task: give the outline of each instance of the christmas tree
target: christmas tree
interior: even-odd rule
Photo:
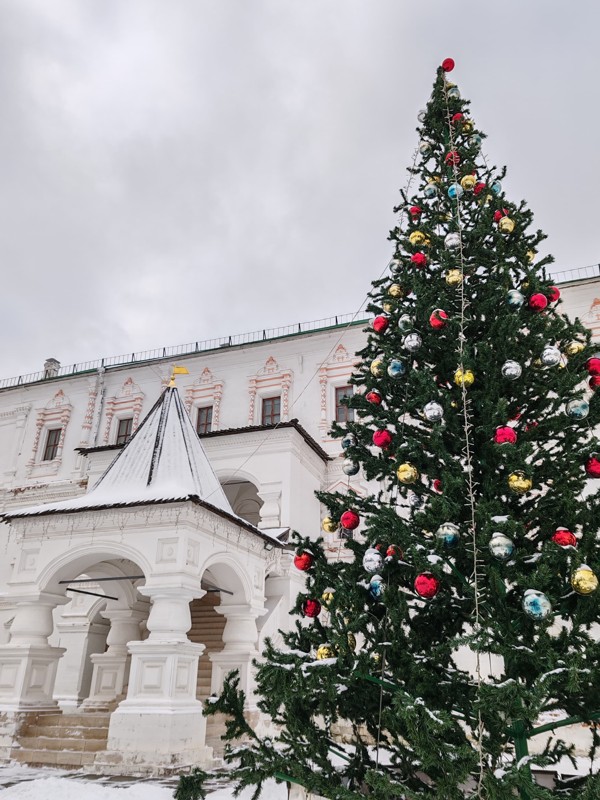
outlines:
[[[332,432],[342,440],[345,474],[363,472],[372,493],[321,493],[327,513],[323,529],[343,531],[345,559],[327,560],[321,541],[297,537],[296,566],[307,573],[306,589],[294,609],[301,618],[281,651],[269,646],[256,669],[260,708],[274,723],[274,738],[261,740],[243,718],[244,701],[233,676],[209,711],[229,715],[229,740],[245,742],[227,753],[241,785],[259,788],[267,777],[277,776],[327,798],[427,799],[600,798],[600,779],[592,771],[544,789],[530,772],[527,743],[551,714],[555,731],[533,762],[548,769],[574,758],[565,721],[579,723],[597,718],[600,707],[600,645],[594,631],[599,609],[597,588],[599,511],[597,483],[600,467],[593,430],[600,420],[600,355],[592,354],[589,331],[559,313],[560,294],[544,270],[553,259],[537,257],[544,233],[532,229],[532,212],[505,196],[500,172],[482,156],[483,137],[458,89],[448,78],[455,64],[448,58],[438,71],[431,98],[419,117],[419,145],[390,239],[396,248],[388,276],[373,283],[369,307],[375,318],[352,381],[356,392],[348,401],[355,418]],[[599,737],[590,725],[591,760]]]

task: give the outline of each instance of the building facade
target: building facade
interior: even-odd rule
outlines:
[[[289,624],[289,609],[301,584],[285,542],[288,529],[319,537],[322,512],[314,492],[349,487],[360,493],[368,490],[360,475],[350,479],[342,473],[339,443],[328,436],[331,420],[346,421],[349,411],[341,401],[350,392],[349,379],[365,340],[364,319],[340,318],[311,324],[64,368],[49,358],[39,374],[0,381],[0,510],[3,514],[0,568],[0,758],[104,770],[168,771],[194,763],[209,764],[219,745],[218,719],[208,729],[200,711],[210,694],[218,691],[228,670],[238,667],[248,699],[248,714],[254,713],[251,660],[257,656],[266,637],[277,638]],[[560,283],[565,313],[578,316],[600,337],[600,275],[593,273]],[[325,535],[332,559],[343,553],[343,542],[336,533]],[[169,386],[175,364],[188,370]],[[66,732],[78,729],[80,749]]]

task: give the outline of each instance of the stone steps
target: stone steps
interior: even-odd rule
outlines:
[[[205,644],[205,650],[199,661],[196,696],[201,700],[205,700],[210,694],[212,667],[209,657],[210,653],[219,652],[223,647],[222,635],[226,620],[213,609],[219,602],[219,595],[211,593],[198,600],[194,600],[190,605],[192,624],[188,636],[191,641]]]
[[[106,750],[110,713],[75,713],[60,714],[28,714],[24,720],[17,738],[17,745],[11,750],[11,758],[17,762],[33,766],[56,766],[72,768],[78,768],[92,765],[97,753]]]
[[[33,767],[56,766],[71,768],[78,768],[84,766],[91,766],[94,762],[96,756],[96,752],[85,752],[32,749],[20,749],[14,748],[11,753],[11,759],[20,763]]]

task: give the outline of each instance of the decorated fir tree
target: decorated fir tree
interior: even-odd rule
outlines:
[[[600,358],[591,351],[589,331],[560,314],[559,292],[544,271],[552,258],[536,256],[544,234],[531,228],[532,212],[505,196],[500,172],[482,156],[482,134],[449,74],[454,65],[448,58],[438,71],[431,98],[419,117],[419,143],[408,189],[402,193],[399,225],[390,233],[395,249],[389,276],[375,282],[371,294],[372,329],[352,380],[354,421],[333,428],[344,449],[344,471],[350,476],[362,471],[373,492],[322,494],[327,531],[343,528],[347,558],[328,562],[320,541],[298,538],[296,564],[307,573],[306,589],[294,609],[302,617],[281,651],[268,647],[257,670],[260,707],[280,732],[271,740],[260,740],[243,719],[243,700],[232,678],[210,711],[228,713],[230,738],[247,742],[228,754],[242,785],[260,786],[265,777],[278,776],[326,798],[428,799],[600,798],[600,779],[590,774],[543,789],[530,774],[526,741],[552,711],[555,719],[592,720],[600,708],[600,645],[594,628],[599,609],[597,588],[599,511],[597,483],[600,467],[593,430],[600,420],[600,401],[593,391],[600,382]],[[569,726],[558,729],[534,763],[550,768],[570,758]]]

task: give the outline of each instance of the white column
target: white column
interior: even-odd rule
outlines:
[[[187,632],[191,626],[190,603],[192,599],[203,596],[205,592],[199,588],[146,586],[139,588],[140,593],[151,598],[152,604],[147,623],[149,635],[145,641],[130,641],[127,645],[131,660],[127,697],[111,715],[107,751],[99,760],[112,766],[119,764],[155,769],[162,768],[178,769],[188,765],[208,765],[212,758],[212,749],[205,746],[206,722],[202,712],[202,705],[196,698],[198,660],[204,649],[204,645],[191,643],[187,637]]]
[[[260,519],[257,527],[261,529],[272,528],[276,528],[280,526],[281,511],[280,507],[281,489],[278,485],[278,488],[271,490],[265,489],[258,491],[258,495],[263,502],[263,504],[260,509]]]
[[[11,626],[9,643],[0,647],[0,711],[55,710],[57,706],[53,693],[58,661],[64,652],[64,648],[51,647],[48,643],[48,638],[53,632],[53,611],[56,606],[68,602],[68,598],[61,595],[41,593],[34,596],[17,598],[15,617]]]
[[[104,651],[108,627],[105,623],[90,622],[86,615],[79,617],[62,617],[56,624],[60,646],[65,648],[66,652],[59,662],[55,684],[54,696],[63,711],[72,710],[78,707],[89,693],[92,672],[91,655]]]
[[[232,670],[238,670],[240,677],[240,689],[244,691],[246,695],[248,706],[252,707],[255,703],[254,694],[255,685],[252,667],[252,662],[259,654],[257,647],[258,641],[258,633],[256,623],[256,619],[266,613],[266,608],[247,604],[223,604],[215,607],[215,611],[226,617],[226,623],[222,637],[225,646],[221,652],[211,653],[209,657],[212,663],[211,694],[219,693],[222,688],[224,677]]]
[[[110,622],[110,629],[106,640],[107,648],[106,652],[92,654],[90,658],[93,668],[89,698],[84,701],[83,706],[86,710],[98,710],[106,708],[124,693],[129,677],[130,658],[127,646],[129,642],[140,640],[140,624],[146,615],[143,611],[132,609],[108,609],[100,614]]]

